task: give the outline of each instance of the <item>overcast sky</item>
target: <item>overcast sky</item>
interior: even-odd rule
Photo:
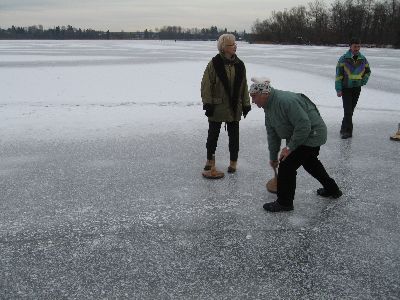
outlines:
[[[153,30],[168,25],[182,26],[184,28],[208,28],[213,25],[219,28],[227,28],[228,30],[249,31],[257,18],[263,20],[270,16],[272,10],[279,11],[301,5],[306,5],[314,0],[179,0],[42,0],[0,0],[0,28],[7,28],[12,25],[19,26],[42,25],[46,28],[53,27],[57,25],[70,25],[74,27],[89,28],[100,30],[121,31],[133,31],[149,29]],[[324,0],[328,5],[334,0]]]

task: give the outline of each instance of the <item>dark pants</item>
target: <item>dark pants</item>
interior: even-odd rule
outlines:
[[[341,127],[341,133],[348,133],[352,134],[353,130],[353,126],[352,119],[353,113],[358,101],[361,90],[361,86],[356,88],[344,88],[342,91],[342,95],[344,114]]]
[[[229,139],[229,143],[230,161],[237,161],[238,157],[239,147],[239,124],[238,120],[233,122],[226,122],[227,126],[228,133]],[[218,140],[219,135],[222,122],[217,122],[209,121],[208,137],[206,145],[207,151],[207,160],[211,160],[216,151]]]
[[[327,191],[331,192],[335,192],[339,189],[336,183],[327,173],[324,167],[318,158],[320,147],[300,146],[290,154],[285,160],[280,162],[279,167],[278,177],[277,194],[279,203],[286,206],[292,206],[295,194],[297,169],[301,166],[311,175],[318,180]]]

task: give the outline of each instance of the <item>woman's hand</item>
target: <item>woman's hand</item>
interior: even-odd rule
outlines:
[[[205,110],[205,115],[208,117],[212,117],[214,112],[214,105],[207,103],[205,104],[203,104],[203,110]]]
[[[250,111],[251,109],[251,106],[244,106],[243,109],[243,115],[245,119],[247,115]]]

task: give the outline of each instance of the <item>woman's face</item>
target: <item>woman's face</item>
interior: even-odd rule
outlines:
[[[224,53],[227,55],[231,57],[231,56],[235,55],[237,49],[237,45],[234,40],[233,41],[229,41],[225,44],[224,49]]]

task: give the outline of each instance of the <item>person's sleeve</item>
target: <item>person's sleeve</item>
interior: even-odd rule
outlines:
[[[365,59],[366,63],[365,67],[365,71],[362,78],[362,85],[366,85],[369,79],[371,72],[369,64],[367,60],[368,59]]]
[[[342,58],[340,58],[337,64],[336,69],[335,85],[335,89],[337,93],[338,92],[342,91],[342,82],[344,74],[344,64],[342,60]]]
[[[215,74],[213,74],[212,62],[210,62],[207,66],[203,74],[202,80],[201,83],[201,96],[203,104],[211,104],[213,103],[212,98],[213,100],[212,91],[212,79]]]
[[[245,68],[244,85],[242,99],[243,102],[242,103],[243,107],[247,106],[251,106],[249,94],[248,89],[247,78],[246,74],[246,70]]]
[[[271,161],[278,160],[278,152],[279,154],[281,144],[281,140],[274,129],[271,127],[267,119],[267,117],[265,123],[267,134],[268,146],[270,159]]]
[[[286,102],[285,107],[286,113],[289,121],[293,127],[293,133],[287,146],[291,151],[295,151],[294,150],[305,142],[309,136],[311,131],[311,122],[308,115],[304,109],[296,102]]]

